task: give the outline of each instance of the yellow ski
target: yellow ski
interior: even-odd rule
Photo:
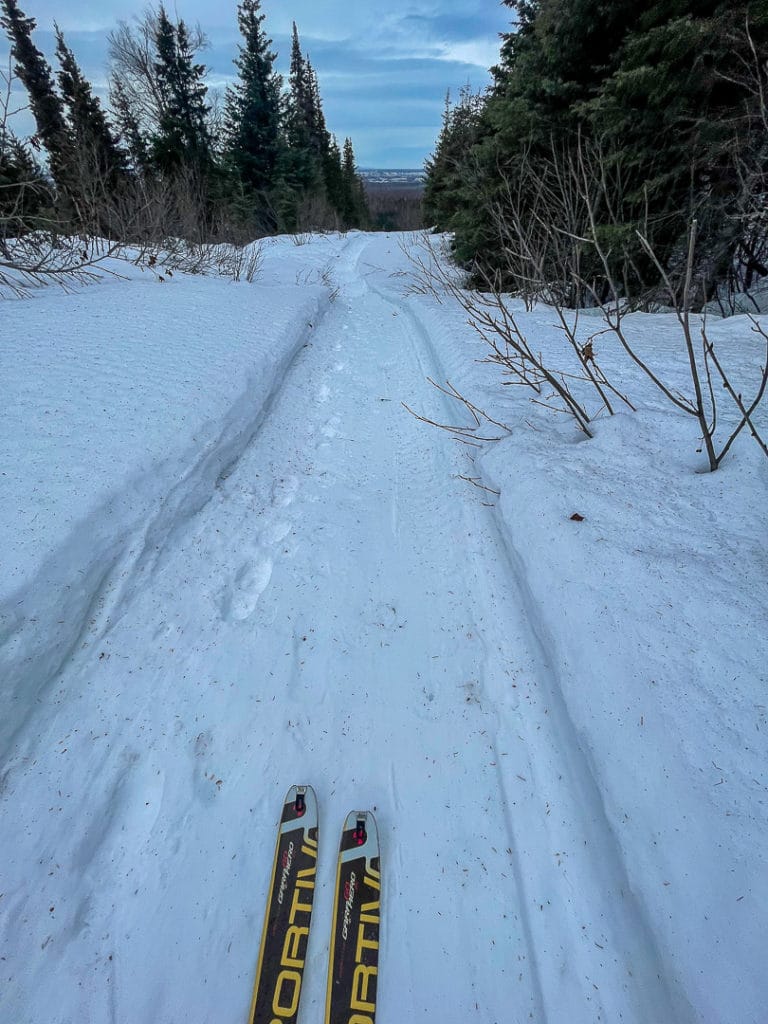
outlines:
[[[293,786],[286,796],[279,828],[249,1019],[249,1024],[295,1024],[297,1019],[315,889],[318,841],[318,815],[316,798],[311,786]]]

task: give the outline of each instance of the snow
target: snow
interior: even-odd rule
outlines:
[[[351,807],[375,808],[382,840],[383,908],[378,1020],[392,1021],[761,1024],[768,1003],[762,910],[768,901],[766,735],[768,461],[745,435],[716,474],[702,474],[695,422],[675,410],[605,338],[597,354],[639,408],[598,419],[593,440],[500,381],[461,308],[406,289],[410,267],[397,236],[353,234],[269,240],[254,284],[179,275],[163,283],[138,272],[66,293],[52,290],[2,304],[0,575],[0,1020],[21,1024],[80,1021],[241,1022],[247,1018],[280,802],[291,783],[312,783],[321,805],[318,886],[300,1019],[322,1018],[337,832]],[[508,438],[470,450],[408,415],[401,402],[440,422],[466,422],[467,412],[424,382],[450,382],[510,429]],[[674,386],[685,387],[685,362],[672,316],[634,316],[629,324],[635,343]],[[709,325],[719,350],[744,384],[761,364],[761,347],[744,316]],[[551,310],[517,311],[537,348],[563,344]]]

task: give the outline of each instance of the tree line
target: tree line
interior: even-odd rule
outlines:
[[[197,242],[216,240],[242,241],[272,233],[367,227],[369,216],[350,138],[341,147],[326,125],[316,70],[302,48],[295,22],[288,82],[277,71],[259,0],[240,0],[237,15],[240,34],[235,79],[220,102],[206,84],[207,68],[198,57],[206,42],[203,31],[169,15],[163,3],[132,24],[123,23],[110,34],[110,110],[104,109],[59,27],[55,25],[57,74],[32,40],[36,22],[22,11],[17,0],[0,0],[0,23],[10,39],[15,74],[26,89],[37,132],[31,140],[20,140],[13,132],[8,101],[0,112],[0,211],[5,237],[41,226],[143,240],[177,235]]]
[[[491,282],[534,297],[547,294],[570,306],[600,304],[616,293],[639,302],[686,282],[692,307],[751,291],[768,273],[768,233],[766,223],[768,184],[768,2],[741,0],[503,0],[516,19],[512,31],[505,33],[491,88],[481,95],[464,90],[455,103],[447,102],[437,146],[427,165],[425,212],[427,222],[454,234],[456,254],[480,281]]]

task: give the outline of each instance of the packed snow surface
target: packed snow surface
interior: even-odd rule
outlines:
[[[378,1021],[498,1024],[766,1024],[767,859],[768,461],[745,432],[718,473],[704,474],[694,421],[675,410],[605,338],[599,355],[637,405],[598,419],[593,441],[501,379],[459,306],[409,287],[411,237],[354,234],[269,240],[255,283],[141,273],[0,304],[0,837],[0,1020],[5,1024],[235,1024],[247,1018],[280,806],[291,783],[312,783],[321,805],[318,885],[300,1019],[321,1020],[338,831],[349,809],[374,809],[382,838],[383,904]],[[634,316],[629,324],[634,342],[675,387],[685,388],[685,358],[673,316]],[[438,423],[468,423],[469,411],[425,382],[450,382],[505,427],[499,441],[468,448],[408,414],[402,401]],[[719,350],[747,389],[765,356],[746,316],[710,325]],[[537,349],[562,343],[552,310],[518,313]]]

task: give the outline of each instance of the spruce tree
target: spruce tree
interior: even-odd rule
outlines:
[[[691,218],[696,217],[702,249],[707,251],[707,292],[728,273],[742,225],[734,205],[743,171],[740,166],[739,139],[749,104],[749,93],[739,84],[744,68],[755,66],[742,28],[748,17],[759,60],[765,62],[768,45],[768,7],[735,0],[732,4],[717,0],[659,0],[649,4],[625,38],[619,63],[605,81],[588,111],[594,133],[611,140],[621,158],[623,170],[632,186],[631,228],[645,216],[646,206],[652,214],[651,240],[662,263],[670,261],[684,244]]]
[[[351,139],[347,137],[344,144],[342,156],[342,173],[343,189],[342,212],[345,228],[362,228],[366,226],[369,220],[369,216],[363,183],[357,172],[353,147]]]
[[[341,212],[345,227],[349,228],[355,226],[356,218],[355,193],[356,170],[354,154],[351,140],[348,136],[345,140],[342,152],[342,205]]]
[[[130,170],[144,178],[148,177],[150,173],[151,161],[149,150],[146,139],[142,133],[138,118],[131,104],[119,76],[114,75],[110,82],[110,99],[116,123],[123,143],[127,150]]]
[[[15,236],[35,227],[35,218],[53,199],[49,183],[26,145],[16,138],[7,127],[0,129],[0,246],[4,239]]]
[[[239,55],[234,61],[239,73],[239,80],[227,93],[225,116],[226,145],[229,158],[246,190],[255,193],[265,192],[274,184],[281,147],[280,117],[281,109],[281,79],[274,69],[275,54],[270,50],[272,41],[267,37],[262,24],[265,17],[260,11],[261,0],[242,0],[238,8],[238,22],[243,41],[239,48]]]
[[[68,168],[72,154],[72,141],[66,123],[62,101],[55,91],[51,68],[40,51],[34,45],[31,35],[36,25],[35,19],[26,17],[16,0],[0,0],[3,14],[0,23],[6,31],[11,42],[16,74],[26,88],[29,95],[31,110],[37,126],[37,139],[47,151],[52,175],[57,186],[66,193],[69,182]]]
[[[300,226],[300,210],[305,201],[311,198],[324,197],[324,170],[322,162],[313,142],[313,126],[316,134],[317,119],[312,112],[312,69],[302,53],[297,27],[294,21],[288,93],[285,100],[283,123],[285,146],[278,167],[280,183],[277,201],[280,213],[281,229],[295,232]]]
[[[335,136],[330,136],[328,148],[323,161],[323,169],[326,195],[329,203],[341,218],[344,205],[345,190],[341,151]]]
[[[454,219],[463,208],[465,191],[470,171],[466,164],[467,158],[478,141],[483,105],[483,96],[471,92],[470,87],[464,87],[455,106],[451,105],[449,93],[446,98],[441,127],[434,155],[426,162],[426,176],[423,203],[425,217],[428,223],[443,230],[453,230]]]
[[[183,20],[173,26],[162,5],[159,10],[156,40],[157,57],[156,64],[157,79],[163,103],[163,110],[158,133],[153,142],[153,156],[160,170],[172,174],[187,168],[199,178],[205,177],[211,168],[212,146],[207,123],[207,117],[210,109],[206,103],[205,66],[196,62],[188,31]]]
[[[307,68],[304,56],[302,52],[296,22],[292,24],[292,47],[289,78],[291,111],[293,124],[291,126],[297,133],[301,133],[301,137],[297,136],[296,144],[308,145],[310,90]]]
[[[305,60],[307,96],[307,120],[310,149],[318,160],[322,161],[328,152],[330,143],[330,136],[327,128],[321,100],[317,75],[307,56]]]
[[[290,70],[287,92],[280,98],[278,146],[269,198],[276,215],[278,230],[292,232],[312,227],[327,228],[340,223],[350,227],[366,222],[367,206],[361,182],[354,169],[354,159],[349,142],[351,171],[344,172],[342,156],[336,141],[329,132],[323,109],[317,74],[308,56],[302,52],[297,25],[293,22]],[[230,159],[237,167],[237,134],[230,131]],[[250,15],[260,28],[263,16],[258,13],[259,3],[249,0]],[[271,73],[272,54],[267,51],[270,43],[260,31],[261,44],[268,55],[268,68],[272,82],[276,80]],[[241,122],[233,115],[228,122],[234,126]],[[235,111],[234,96],[227,109]],[[246,80],[241,67],[241,85]]]
[[[78,185],[93,190],[94,186],[105,193],[114,195],[126,182],[127,170],[125,155],[120,149],[97,97],[93,96],[90,84],[84,77],[73,53],[67,45],[59,26],[55,25],[57,45],[56,50],[61,69],[58,75],[59,87],[67,117],[70,135],[73,143],[73,160],[77,159]]]
[[[318,185],[318,170],[313,157],[311,126],[311,85],[308,67],[301,49],[296,22],[293,26],[292,49],[289,81],[290,85],[286,115],[286,136],[289,148],[290,178],[295,188],[304,191],[309,191]]]
[[[161,5],[156,32],[156,52],[155,69],[162,102],[162,111],[157,133],[152,141],[153,159],[160,169],[165,172],[177,170],[183,165],[185,156],[184,133],[180,118],[180,108],[177,83],[178,73],[178,60],[175,29],[167,16],[165,9]]]
[[[735,0],[503,0],[518,15],[515,30],[504,37],[499,65],[493,69],[494,84],[471,128],[475,137],[465,146],[456,110],[445,118],[436,151],[428,166],[426,206],[434,223],[454,231],[458,257],[491,272],[500,269],[503,259],[495,219],[512,194],[525,221],[525,203],[535,190],[518,187],[527,173],[543,179],[559,160],[561,174],[569,175],[585,150],[601,163],[589,172],[610,189],[596,212],[594,227],[611,264],[611,273],[631,292],[641,292],[658,280],[658,269],[637,240],[638,229],[648,237],[663,266],[679,265],[691,217],[698,217],[701,260],[698,276],[709,275],[708,289],[729,270],[746,220],[733,206],[750,165],[755,192],[765,192],[764,158],[759,158],[760,132],[746,126],[758,124],[759,97],[743,80],[764,62],[768,46],[768,5]],[[580,269],[599,278],[605,273],[594,251]],[[748,17],[756,55],[748,47],[744,27]]]

